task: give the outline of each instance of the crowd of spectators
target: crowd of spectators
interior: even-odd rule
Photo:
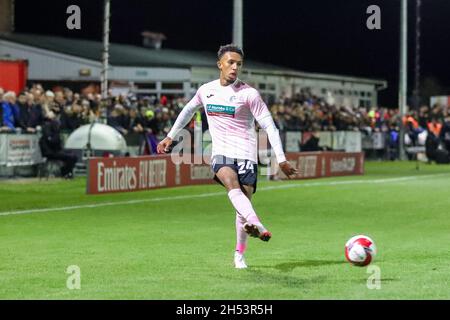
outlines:
[[[167,133],[184,102],[182,99],[168,100],[165,96],[158,100],[153,96],[138,99],[134,96],[119,95],[115,97],[111,96],[103,101],[100,95],[90,93],[82,95],[67,88],[45,90],[40,84],[36,84],[17,95],[13,92],[5,92],[0,87],[0,98],[2,118],[1,132],[22,132],[35,133],[44,123],[46,118],[54,118],[59,120],[61,132],[71,132],[82,125],[96,121],[102,122],[112,126],[124,135],[134,132],[138,133],[146,131],[151,132],[157,136]]]
[[[271,106],[271,110],[275,123],[280,130],[289,130],[307,132],[330,131],[360,131],[368,135],[374,132],[381,132],[386,133],[388,147],[398,148],[400,125],[404,123],[407,139],[406,143],[411,146],[426,145],[427,149],[427,156],[431,159],[435,158],[433,152],[440,147],[450,151],[450,111],[447,106],[435,105],[431,107],[425,105],[417,109],[410,110],[402,119],[398,108],[388,108],[374,107],[370,108],[360,107],[351,108],[327,103],[326,99],[321,98],[311,94],[309,90],[301,90],[301,92],[291,97],[279,99],[279,101]],[[420,142],[419,135],[427,131],[427,138],[425,142]]]
[[[278,99],[278,102],[271,106],[271,111],[275,121],[280,130],[306,131],[310,132],[315,131],[369,131],[387,131],[390,126],[399,126],[401,121],[398,109],[379,108],[377,107],[368,109],[364,107],[353,108],[327,103],[326,99],[311,94],[309,90],[300,90],[302,91],[291,97]]]
[[[33,133],[41,129],[47,120],[57,121],[62,132],[70,133],[81,125],[96,121],[105,123],[113,127],[125,136],[132,134],[141,134],[153,137],[148,143],[154,146],[169,131],[177,116],[187,101],[183,98],[168,99],[165,95],[159,99],[154,96],[137,97],[128,95],[110,96],[103,100],[100,95],[91,93],[84,94],[76,93],[67,88],[55,88],[46,91],[40,84],[34,84],[16,96],[13,92],[5,92],[0,87],[1,121],[0,132],[24,132]],[[360,131],[369,135],[373,132],[386,132],[393,143],[398,143],[398,134],[401,123],[405,124],[412,145],[418,144],[418,135],[425,129],[450,148],[450,113],[447,108],[438,105],[431,107],[423,106],[417,110],[412,110],[402,120],[398,109],[374,107],[368,109],[364,107],[351,108],[328,103],[325,99],[316,96],[306,89],[290,97],[282,97],[269,107],[279,131],[289,130],[314,132],[321,131]],[[202,119],[205,128],[206,122],[203,114]]]

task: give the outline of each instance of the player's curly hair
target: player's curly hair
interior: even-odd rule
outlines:
[[[220,47],[217,54],[218,60],[220,60],[223,55],[227,52],[235,52],[241,55],[242,58],[244,58],[244,54],[242,49],[238,46],[234,44],[227,44]]]

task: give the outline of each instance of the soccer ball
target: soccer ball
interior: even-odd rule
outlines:
[[[370,238],[364,235],[357,235],[348,240],[345,246],[345,256],[348,261],[354,265],[359,266],[366,266],[371,263],[377,252],[377,250],[374,241]]]

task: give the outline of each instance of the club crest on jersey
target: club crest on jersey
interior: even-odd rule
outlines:
[[[229,100],[231,103],[235,101],[236,101],[237,97],[233,95],[233,96],[230,97]]]
[[[207,114],[210,116],[216,116],[235,117],[235,107],[233,106],[228,106],[212,104],[207,104],[206,107]]]

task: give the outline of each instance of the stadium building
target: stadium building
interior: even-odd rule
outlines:
[[[201,84],[218,78],[215,52],[201,52],[182,50],[163,49],[157,46],[148,47],[148,32],[144,34],[144,47],[114,43],[110,45],[110,53],[108,76],[113,93],[121,93],[132,91],[140,95],[191,96]],[[0,57],[28,60],[28,80],[32,82],[40,82],[45,86],[62,85],[77,90],[93,84],[98,86],[102,67],[101,61],[102,49],[102,42],[82,39],[73,39],[51,36],[28,34],[7,33],[0,35]],[[266,101],[272,102],[283,94],[289,96],[306,88],[317,96],[332,100],[331,102],[339,105],[372,107],[377,105],[377,92],[387,87],[386,81],[355,77],[305,72],[246,59],[241,78],[258,89]]]

